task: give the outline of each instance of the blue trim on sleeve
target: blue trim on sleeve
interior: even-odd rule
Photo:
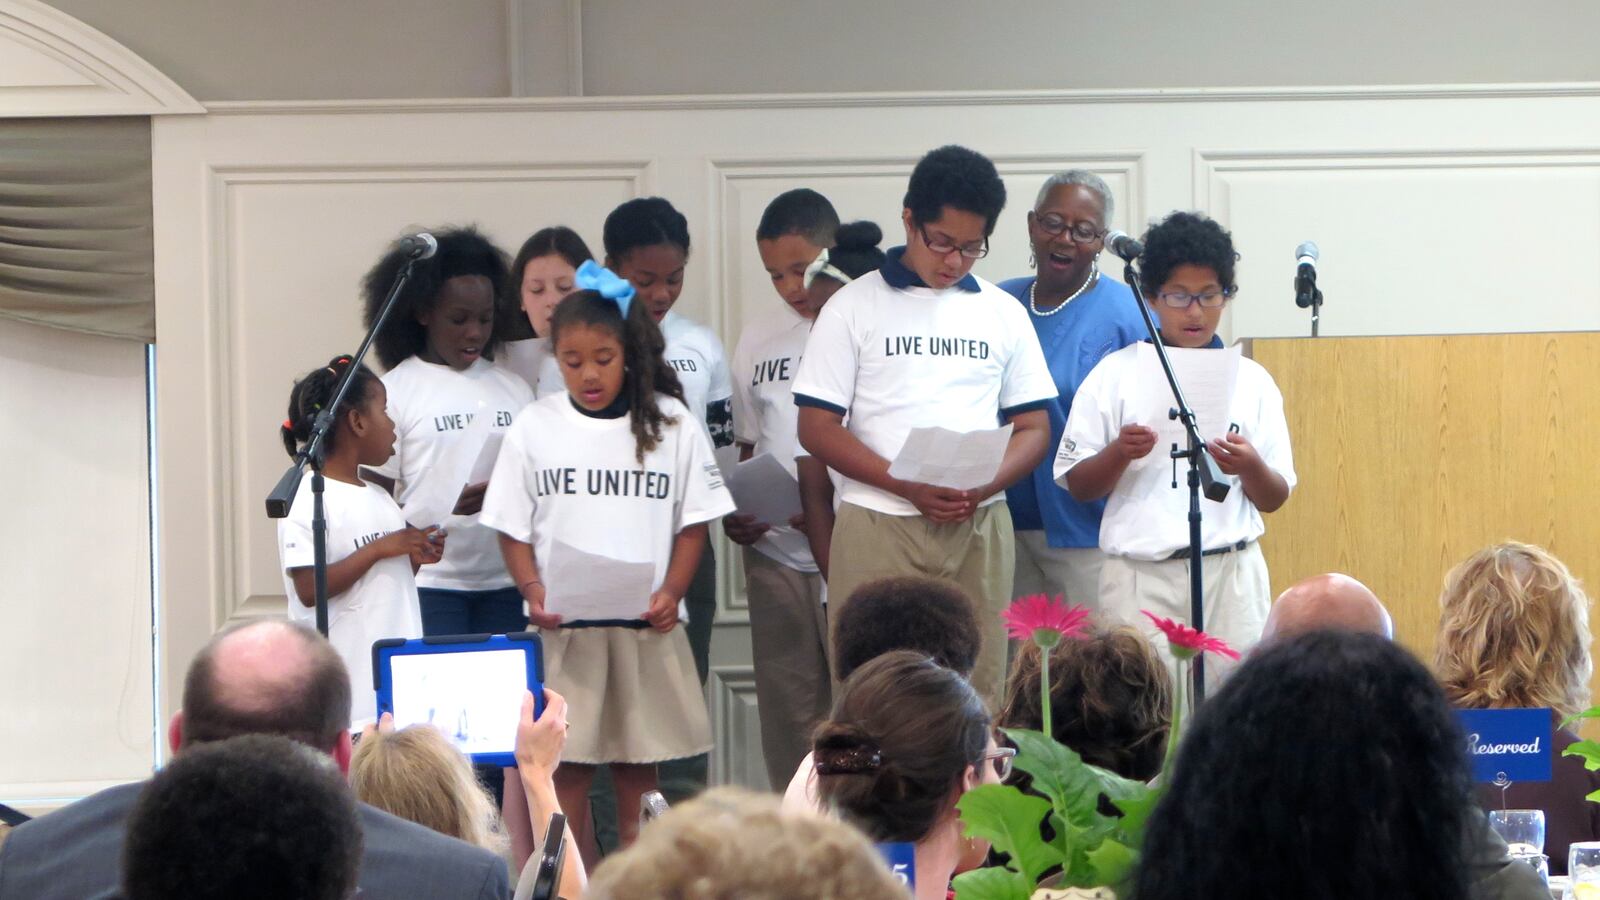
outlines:
[[[847,415],[848,409],[809,395],[794,393],[794,401],[797,406],[818,408],[843,416]]]
[[[1056,398],[1048,398],[1000,409],[1001,415],[1008,418],[1022,413],[1048,409],[1055,402]]]

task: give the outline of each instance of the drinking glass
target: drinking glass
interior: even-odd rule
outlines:
[[[1600,841],[1576,842],[1570,845],[1568,874],[1570,882],[1568,897],[1574,900],[1592,900],[1600,895]]]
[[[1488,813],[1490,827],[1509,844],[1511,856],[1522,857],[1543,853],[1546,830],[1544,811],[1536,809],[1513,809],[1509,810],[1493,810]]]

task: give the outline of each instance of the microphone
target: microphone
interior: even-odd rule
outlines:
[[[1316,290],[1316,263],[1320,256],[1318,246],[1313,241],[1305,241],[1294,250],[1297,258],[1297,272],[1295,280],[1296,303],[1299,308],[1311,307]]]
[[[1104,238],[1104,244],[1105,248],[1126,262],[1133,262],[1143,251],[1143,245],[1139,242],[1120,230],[1114,230],[1107,233]]]
[[[419,233],[401,238],[397,243],[397,247],[405,252],[408,257],[414,260],[421,260],[430,258],[438,251],[438,242],[432,235],[426,232]]]

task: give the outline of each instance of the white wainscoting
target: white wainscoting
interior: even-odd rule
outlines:
[[[822,189],[848,218],[873,218],[896,244],[906,175],[920,154],[943,143],[962,142],[994,157],[1012,196],[979,274],[994,280],[1027,273],[1024,213],[1046,174],[1068,166],[1088,167],[1105,176],[1118,196],[1113,224],[1134,233],[1174,208],[1205,208],[1234,230],[1242,291],[1223,327],[1233,337],[1306,334],[1308,316],[1292,304],[1293,249],[1305,239],[1321,244],[1325,334],[1600,329],[1595,249],[1600,246],[1600,86],[1468,88],[680,98],[214,106],[207,116],[158,119],[153,133],[160,348],[162,588],[167,704],[193,650],[231,616],[273,611],[282,602],[273,528],[261,501],[287,461],[276,434],[292,377],[354,347],[361,335],[357,281],[387,240],[409,228],[475,221],[510,251],[539,226],[570,223],[599,251],[600,225],[608,209],[629,196],[659,192],[689,217],[694,245],[681,310],[719,330],[730,350],[743,324],[781,312],[754,250],[754,225],[770,196],[797,185]],[[723,546],[722,606],[710,695],[722,745],[714,766],[719,779],[754,780],[745,606],[734,556]]]

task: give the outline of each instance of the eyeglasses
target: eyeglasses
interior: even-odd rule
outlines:
[[[1181,291],[1169,291],[1158,293],[1158,299],[1171,309],[1186,309],[1193,303],[1197,301],[1202,308],[1217,308],[1222,306],[1236,294],[1237,288],[1207,291],[1199,294],[1192,294]]]
[[[1071,240],[1080,244],[1088,244],[1103,236],[1107,232],[1086,221],[1070,223],[1060,216],[1053,213],[1035,217],[1035,223],[1043,232],[1055,238],[1066,232]]]
[[[1008,747],[999,747],[988,751],[981,756],[979,762],[993,761],[993,766],[999,781],[1006,782],[1012,773],[1014,760],[1018,752],[1016,748]]]
[[[963,258],[976,260],[984,257],[989,253],[988,238],[985,236],[980,246],[958,246],[954,244],[930,239],[924,225],[918,224],[918,231],[927,248],[935,254],[942,257],[958,250]]]

